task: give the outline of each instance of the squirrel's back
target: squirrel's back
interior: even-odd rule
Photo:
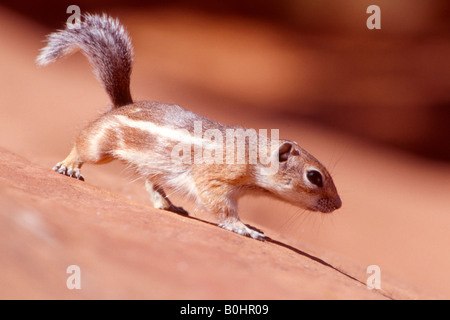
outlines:
[[[95,15],[85,14],[79,27],[73,28],[66,26],[66,30],[60,30],[49,35],[47,39],[47,45],[42,49],[40,54],[37,59],[37,64],[42,66],[53,62],[77,49],[81,49],[83,53],[88,59],[94,68],[94,72],[106,90],[115,108],[129,104],[133,102],[130,93],[130,77],[132,69],[133,59],[133,49],[129,35],[119,21],[106,15]]]

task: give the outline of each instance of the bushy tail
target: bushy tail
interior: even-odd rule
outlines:
[[[68,28],[49,34],[47,38],[47,45],[42,49],[40,54],[36,60],[37,64],[42,66],[53,62],[77,49],[81,49],[83,53],[88,59],[93,67],[95,74],[102,84],[110,97],[115,108],[132,103],[130,91],[130,77],[132,69],[133,57],[133,49],[129,35],[119,21],[104,14],[102,16],[86,14],[79,28]]]

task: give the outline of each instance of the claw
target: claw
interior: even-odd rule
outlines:
[[[54,171],[58,171],[59,167],[60,169],[61,163],[58,163],[51,169]]]
[[[79,169],[75,169],[74,171],[75,175],[75,178],[79,180],[84,181],[84,178],[81,174]],[[72,176],[73,178],[73,175]]]
[[[73,166],[66,167],[62,162],[58,163],[51,169],[61,174],[65,175],[69,177],[75,178],[81,181],[84,181],[84,177],[81,175],[80,170],[79,168],[73,168]]]
[[[67,169],[65,165],[62,164],[58,170],[59,173],[66,175],[66,173]]]

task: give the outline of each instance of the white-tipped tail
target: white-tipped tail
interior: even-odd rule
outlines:
[[[85,14],[79,28],[68,28],[52,33],[47,36],[47,43],[46,47],[42,48],[40,53],[35,62],[41,66],[47,65],[72,52],[79,48],[86,57],[87,57],[93,67],[95,74],[102,84],[110,97],[115,107],[119,107],[133,102],[130,93],[130,77],[132,69],[133,59],[133,49],[129,35],[119,21],[104,14],[102,16]]]

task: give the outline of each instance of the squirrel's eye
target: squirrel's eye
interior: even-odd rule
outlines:
[[[307,172],[307,177],[310,182],[315,185],[319,187],[322,187],[323,185],[323,181],[321,173],[315,170],[311,170]]]

